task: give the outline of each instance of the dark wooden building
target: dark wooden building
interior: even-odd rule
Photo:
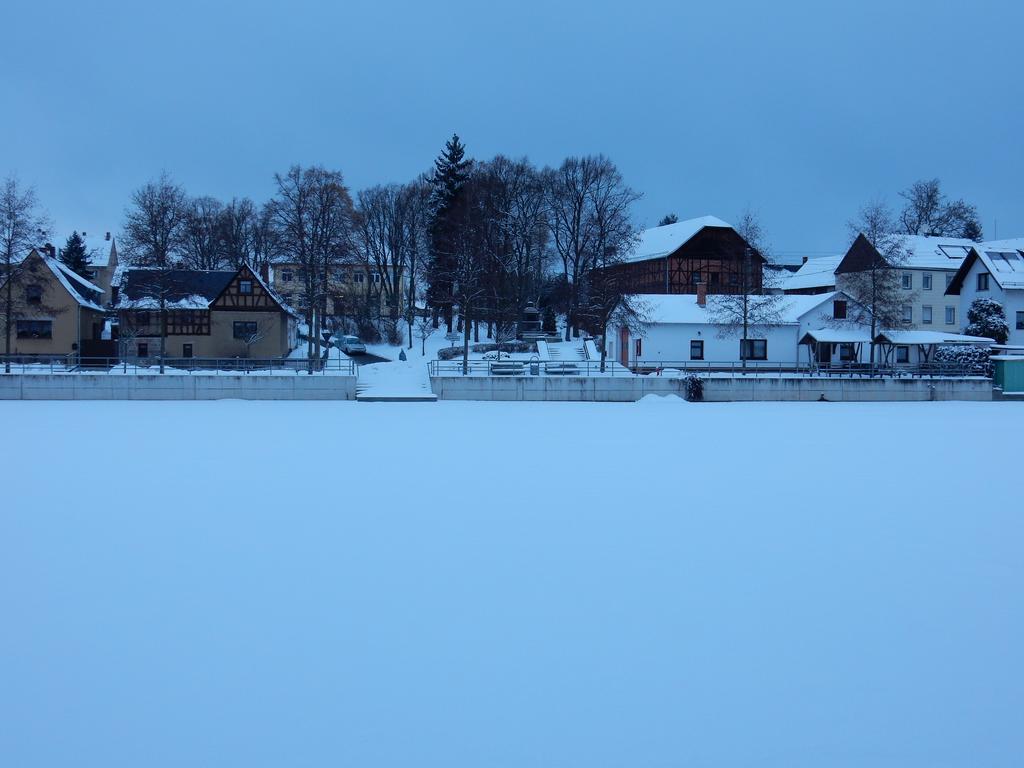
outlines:
[[[765,258],[727,223],[709,216],[645,230],[638,245],[623,263],[611,268],[628,293],[645,294],[696,294],[700,285],[709,294],[724,294],[739,293],[744,282],[753,286],[755,293],[761,291]],[[749,275],[749,280],[742,279],[745,272]]]

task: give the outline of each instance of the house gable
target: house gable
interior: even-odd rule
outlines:
[[[967,256],[961,264],[958,269],[945,292],[945,295],[959,295],[963,287],[964,283],[974,264],[978,261],[979,257],[977,250],[972,247]]]
[[[285,312],[284,308],[275,297],[249,267],[243,266],[210,305],[211,309],[217,310],[275,312]]]
[[[835,274],[860,272],[887,267],[887,262],[862,232],[855,240],[835,270]]]

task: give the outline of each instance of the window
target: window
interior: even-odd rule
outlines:
[[[246,280],[244,279],[239,281],[239,293],[245,295],[251,295],[253,292],[253,282],[250,280]]]
[[[372,277],[372,282],[375,284],[379,284],[381,281],[381,275],[378,273],[374,273],[370,276]]]
[[[365,273],[361,272],[355,272],[353,275],[354,282],[360,284],[364,283],[366,278]]]
[[[902,273],[901,279],[902,281],[902,288],[906,290],[912,290],[913,286],[913,273]]]
[[[1016,311],[1016,330],[1024,330],[1024,311]]]
[[[698,285],[702,282],[701,277],[701,272],[698,270],[696,270],[691,273],[691,285]]]
[[[704,340],[690,340],[690,360],[704,360]]]
[[[291,282],[293,279],[293,274],[292,270],[282,270],[281,276],[282,282]]]
[[[840,361],[847,362],[856,361],[857,357],[856,358],[855,344],[844,342],[839,344],[839,353]]]
[[[901,345],[896,347],[896,362],[904,364],[909,363],[910,346]]]
[[[26,302],[29,304],[35,304],[37,305],[42,303],[43,290],[42,286],[35,284],[27,285],[25,290],[26,296]]]
[[[907,323],[913,323],[913,309],[912,305],[903,305],[901,309],[901,314],[902,322]]]
[[[634,339],[634,359],[641,359],[642,355],[642,339]]]
[[[932,324],[933,311],[931,305],[926,305],[922,307],[922,324]]]
[[[254,321],[235,321],[233,324],[233,336],[235,339],[248,340],[255,336],[258,331],[258,324]]]
[[[137,311],[134,317],[136,325],[141,326],[148,326],[150,321],[150,313],[147,311]]]
[[[18,339],[52,339],[52,320],[16,320],[16,334]]]
[[[767,341],[763,339],[740,339],[740,355],[742,360],[766,360],[767,354]]]
[[[947,290],[950,286],[954,278],[954,273],[947,273],[945,277],[945,287]]]
[[[989,291],[989,273],[978,273],[977,278],[977,291]]]
[[[720,276],[718,272],[710,272],[709,275],[709,282],[710,286],[715,287],[719,286],[719,280]]]
[[[946,324],[951,325],[956,323],[956,308],[948,305],[945,309],[945,320]]]
[[[844,300],[835,300],[833,303],[833,319],[847,319],[847,302]]]
[[[193,344],[189,343],[184,343],[182,347],[182,358],[193,358]]]
[[[148,343],[137,343],[137,356],[141,358],[148,357]]]
[[[922,290],[932,290],[932,273],[925,273],[922,277]]]

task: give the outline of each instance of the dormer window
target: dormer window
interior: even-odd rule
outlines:
[[[26,285],[26,303],[33,305],[38,305],[42,303],[43,290],[42,286],[35,284]]]
[[[239,281],[239,293],[243,295],[251,295],[253,292],[253,281],[244,279]]]

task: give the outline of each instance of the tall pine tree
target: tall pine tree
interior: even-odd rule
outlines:
[[[94,272],[90,269],[91,263],[91,258],[86,249],[85,242],[76,230],[67,240],[65,246],[59,251],[59,260],[70,269],[82,277],[88,280],[93,278]]]
[[[459,240],[459,209],[462,204],[464,188],[469,176],[472,161],[465,159],[465,148],[458,135],[454,134],[434,163],[435,167],[430,179],[431,190],[430,245],[429,264],[427,272],[427,302],[433,311],[435,328],[439,312],[443,315],[446,325],[452,330],[454,297],[454,277],[456,269],[456,251]]]

